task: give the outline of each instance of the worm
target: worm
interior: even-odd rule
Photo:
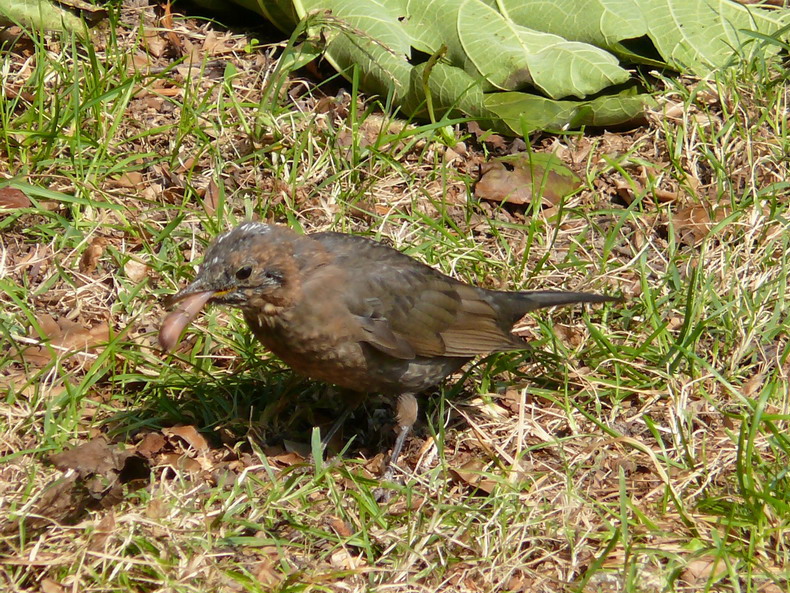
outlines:
[[[161,347],[166,352],[170,351],[177,345],[182,333],[186,328],[195,318],[204,306],[210,299],[214,295],[214,291],[206,291],[192,294],[187,296],[178,302],[175,309],[168,314],[163,321],[158,336],[158,340]]]

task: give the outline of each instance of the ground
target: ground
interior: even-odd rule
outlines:
[[[97,29],[92,44],[5,30],[0,178],[0,384],[0,587],[7,591],[679,591],[788,591],[788,359],[786,294],[788,273],[788,95],[783,57],[745,59],[702,80],[655,72],[644,74],[659,103],[638,127],[511,139],[465,124],[444,127],[399,119],[319,63],[293,73],[280,67],[286,43],[266,28],[228,29],[206,18],[126,1]],[[328,229],[364,234],[388,243],[452,276],[490,288],[589,290],[624,296],[622,303],[538,312],[517,325],[530,350],[484,358],[421,399],[422,414],[393,484],[379,480],[393,438],[390,401],[374,396],[355,412],[328,459],[318,455],[316,426],[327,429],[344,405],[338,392],[294,376],[252,340],[238,314],[214,307],[198,318],[172,356],[159,351],[155,335],[166,312],[161,301],[192,278],[206,244],[218,233],[249,217],[290,225],[306,232]],[[571,195],[502,205],[476,183],[486,162],[528,148],[536,154],[553,153],[581,179]]]

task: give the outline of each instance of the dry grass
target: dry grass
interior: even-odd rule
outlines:
[[[788,214],[788,152],[786,70],[755,58],[705,80],[655,80],[661,106],[642,129],[535,139],[534,150],[555,152],[586,181],[585,188],[559,206],[504,207],[474,200],[470,192],[480,162],[519,145],[496,137],[483,140],[459,127],[397,123],[336,78],[321,84],[277,68],[283,48],[191,18],[173,18],[128,2],[89,48],[51,37],[22,37],[4,52],[0,188],[20,188],[31,204],[0,211],[0,383],[0,588],[7,591],[674,591],[788,591],[788,346],[787,342]],[[403,480],[387,503],[375,502],[383,448],[392,444],[388,403],[373,397],[337,442],[346,452],[330,463],[304,460],[316,442],[309,428],[329,425],[341,406],[326,389],[297,379],[256,345],[231,311],[210,310],[195,323],[175,357],[164,358],[153,345],[163,311],[159,300],[189,279],[207,241],[219,231],[252,216],[312,230],[330,228],[373,235],[457,277],[491,287],[557,287],[622,292],[625,306],[545,312],[525,320],[518,331],[532,341],[533,351],[487,358],[423,401],[424,418],[405,455]],[[49,457],[100,436],[119,444],[59,457]]]

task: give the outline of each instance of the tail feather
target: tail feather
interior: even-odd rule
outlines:
[[[505,299],[511,310],[513,323],[529,312],[548,307],[584,303],[621,302],[623,298],[593,293],[558,291],[523,291],[525,292],[510,293],[504,292],[499,294],[508,295]]]

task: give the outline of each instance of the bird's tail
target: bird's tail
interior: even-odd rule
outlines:
[[[522,291],[524,292],[501,293],[510,296],[507,300],[512,312],[512,317],[514,322],[530,312],[541,308],[582,303],[593,303],[616,302],[622,301],[622,298],[599,294],[582,292],[550,291]]]

